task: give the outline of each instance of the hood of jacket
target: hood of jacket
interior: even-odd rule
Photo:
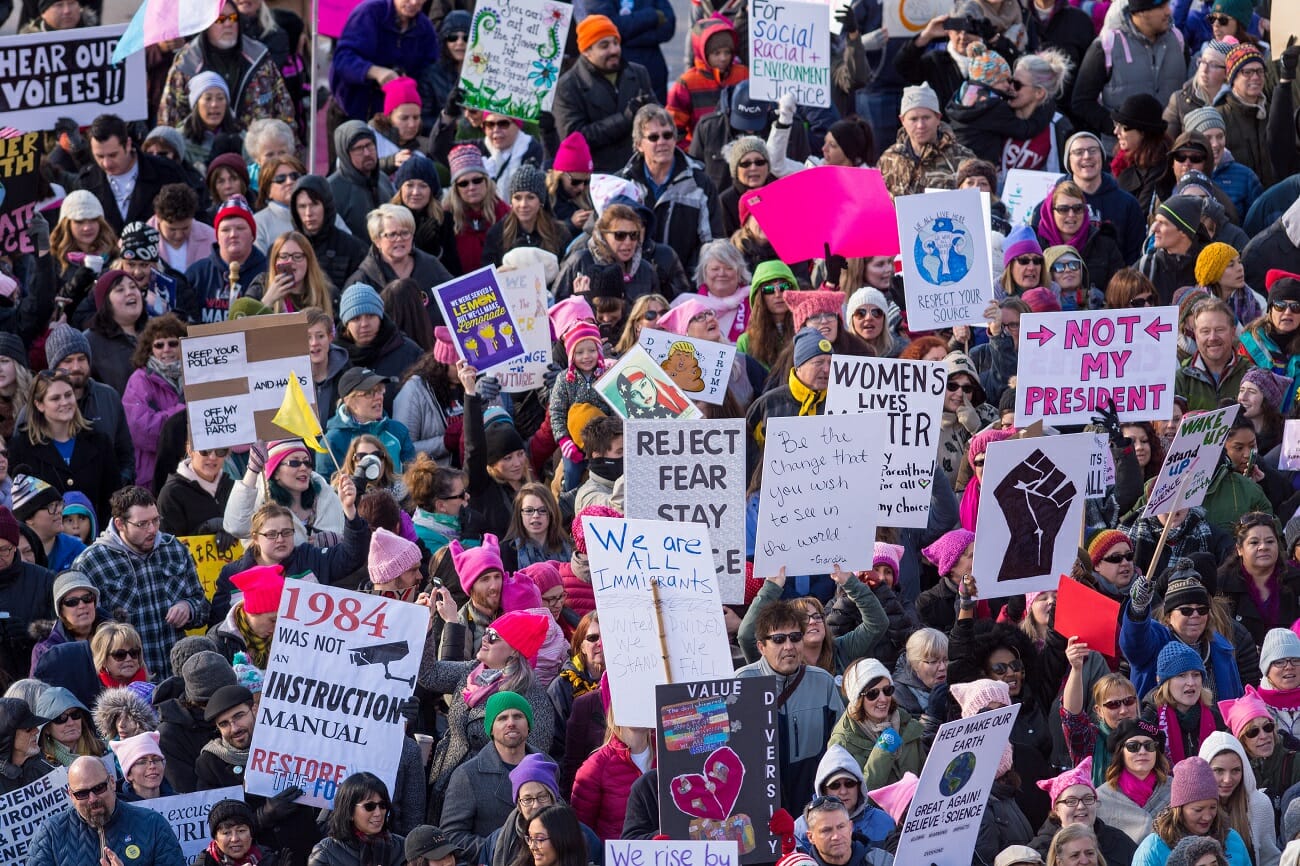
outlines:
[[[117,740],[116,720],[124,716],[131,719],[144,730],[157,730],[158,718],[151,705],[137,693],[128,688],[123,687],[104,690],[96,701],[93,714],[95,726],[105,740]]]
[[[865,779],[861,768],[848,750],[839,744],[829,746],[818,764],[815,775],[814,796],[821,795],[826,784],[836,775],[848,774],[858,781],[860,794],[858,806],[849,817],[854,817],[864,809],[866,801]]]
[[[731,21],[722,17],[706,17],[698,20],[691,26],[690,39],[695,66],[698,70],[711,74],[717,81],[727,70],[714,70],[710,67],[706,51],[708,39],[720,34],[727,34],[732,39],[733,57],[737,52],[737,33]]]
[[[137,559],[147,559],[156,551],[163,542],[165,534],[160,530],[156,532],[154,548],[147,552],[141,552],[132,547],[121,537],[111,520],[105,528],[95,540],[94,544],[102,544]]]
[[[327,370],[326,379],[332,379],[343,371],[349,363],[349,356],[347,350],[335,343],[331,343],[327,358]]]
[[[296,198],[301,190],[307,190],[322,203],[324,210],[324,220],[321,230],[315,237],[323,236],[334,230],[334,226],[337,215],[337,209],[332,191],[326,178],[308,173],[297,180],[291,193],[291,201],[295,206],[290,209],[292,222],[296,230],[310,238],[314,236],[305,230],[296,210]]]
[[[98,521],[92,504],[87,496],[79,491],[72,491],[63,496],[65,508],[65,513],[80,513],[67,511],[68,506],[77,505],[85,509],[86,515],[90,518],[91,528],[90,538],[94,538],[99,534]]]
[[[337,155],[335,168],[340,175],[352,183],[364,186],[369,185],[373,179],[357,170],[347,156],[351,148],[360,138],[367,137],[375,141],[375,132],[364,122],[357,120],[348,120],[339,126],[334,133],[335,150]]]
[[[1207,762],[1212,761],[1214,757],[1223,752],[1230,751],[1237,755],[1243,767],[1241,784],[1245,787],[1248,798],[1254,795],[1257,789],[1257,782],[1247,754],[1239,740],[1230,734],[1222,731],[1214,731],[1202,743],[1198,755]]]

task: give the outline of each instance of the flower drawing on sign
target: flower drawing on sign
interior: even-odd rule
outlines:
[[[965,278],[969,271],[968,251],[969,235],[963,218],[944,215],[927,219],[917,231],[913,249],[914,265],[921,278],[932,285],[942,285],[959,282]]]
[[[529,81],[538,87],[545,88],[549,88],[555,84],[557,71],[553,63],[541,60],[533,60],[532,65],[534,71],[528,75]]]
[[[466,59],[475,72],[479,74],[485,73],[490,65],[491,59],[489,53],[482,51],[473,51],[468,55]]]

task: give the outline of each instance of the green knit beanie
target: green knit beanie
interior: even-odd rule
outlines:
[[[754,270],[750,284],[750,296],[751,308],[757,304],[762,285],[775,279],[783,278],[789,281],[790,288],[795,291],[798,287],[798,283],[791,269],[782,260],[769,260],[760,263]]]
[[[527,700],[517,693],[509,691],[499,691],[490,696],[485,706],[484,729],[490,740],[492,733],[492,727],[498,715],[508,709],[516,709],[523,713],[528,720],[530,732],[533,724],[533,709]]]

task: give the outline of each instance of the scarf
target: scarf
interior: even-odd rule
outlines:
[[[1271,591],[1268,599],[1263,601],[1261,592],[1252,576],[1247,572],[1243,566],[1240,571],[1249,596],[1259,612],[1264,623],[1270,628],[1280,625],[1278,621],[1280,614],[1280,566],[1276,566],[1268,581]]]
[[[575,551],[570,560],[570,567],[575,577],[587,584],[591,584],[590,564],[586,553]]]
[[[270,639],[257,636],[254,632],[241,603],[234,611],[235,623],[246,645],[247,651],[254,666],[265,671],[269,660]]]
[[[1097,727],[1097,734],[1094,742],[1093,757],[1092,781],[1095,788],[1100,788],[1105,782],[1105,773],[1111,759],[1111,755],[1107,748],[1107,742],[1111,731],[1104,723],[1098,722]]]
[[[574,699],[590,692],[598,687],[598,681],[591,679],[587,674],[582,656],[578,654],[571,658],[572,667],[565,667],[559,676],[571,685]]]
[[[1125,767],[1120,772],[1116,783],[1119,790],[1140,807],[1145,807],[1153,794],[1157,784],[1157,776],[1155,772],[1149,773],[1146,779],[1138,779]]]
[[[959,507],[960,523],[962,528],[974,532],[977,521],[981,485],[978,477],[972,476],[968,482],[962,497]]]
[[[46,756],[57,765],[55,766],[67,767],[82,755],[69,749],[58,741],[52,739],[49,751]]]
[[[1257,690],[1259,696],[1269,707],[1280,710],[1293,711],[1300,710],[1300,688],[1285,691],[1272,689],[1261,685]]]
[[[1246,324],[1258,318],[1264,312],[1257,301],[1254,293],[1247,287],[1243,287],[1234,291],[1224,299],[1230,306],[1238,323]]]
[[[222,762],[232,766],[246,767],[249,759],[249,750],[243,750],[235,749],[218,736],[205,744],[201,751],[211,753],[218,757]]]
[[[354,836],[359,848],[359,866],[387,866],[389,861],[388,850],[391,839],[390,834],[386,831],[373,835],[368,835],[354,830]]]
[[[1069,238],[1064,238],[1056,224],[1055,217],[1052,207],[1052,197],[1050,194],[1041,204],[1039,208],[1039,221],[1037,229],[1044,250],[1051,246],[1068,245],[1074,248],[1082,258],[1083,248],[1090,236],[1091,218],[1088,209],[1084,209],[1082,222],[1079,231]]]
[[[458,540],[460,536],[459,518],[455,515],[446,515],[427,511],[418,507],[412,517],[412,522],[417,526],[439,534],[451,540]]]
[[[147,369],[162,379],[175,390],[177,394],[183,398],[183,388],[181,362],[164,362],[151,355],[147,361]]]
[[[118,688],[134,682],[146,682],[148,678],[147,672],[143,664],[142,664],[133,677],[125,684],[102,669],[98,673],[100,680],[106,688]]]
[[[1182,714],[1170,706],[1161,706],[1158,711],[1158,725],[1165,734],[1166,744],[1171,764],[1176,764],[1187,756],[1180,716],[1189,720],[1198,716],[1199,724],[1196,733],[1197,747],[1215,729],[1215,722],[1209,709],[1202,704],[1198,704],[1199,715],[1194,707],[1190,714]]]
[[[947,43],[947,53],[957,67],[964,79],[970,79],[970,71],[971,59],[958,51],[950,39]]]
[[[791,369],[788,380],[789,387],[794,398],[800,405],[798,416],[803,417],[821,414],[818,410],[823,407],[826,395],[826,391],[817,391],[805,385],[797,378],[794,369]]]
[[[748,298],[748,287],[741,287],[729,297],[719,297],[711,295],[706,286],[700,286],[695,299],[714,312],[719,321],[720,328],[727,338],[728,342],[734,344],[745,331],[750,317],[750,306]]]
[[[902,727],[898,711],[894,710],[884,722],[874,722],[870,720],[855,723],[868,737],[873,743],[887,730],[891,729],[901,733]]]
[[[221,479],[220,472],[215,479],[210,482],[199,476],[192,467],[191,459],[186,457],[177,468],[177,475],[200,486],[203,490],[215,499],[218,495],[218,490]]]
[[[472,708],[484,702],[501,688],[503,675],[503,671],[487,669],[482,662],[467,675],[466,686],[461,694],[467,706]]]
[[[209,845],[206,852],[210,859],[222,866],[257,866],[261,861],[264,855],[260,847],[253,844],[243,858],[236,859],[232,858],[220,851],[214,839]]]

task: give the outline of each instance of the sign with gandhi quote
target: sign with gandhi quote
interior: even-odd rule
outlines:
[[[897,197],[895,201],[909,328],[915,331],[937,330],[963,324],[985,325],[983,311],[994,298],[990,273],[988,245],[979,190],[968,189]]]
[[[715,559],[722,604],[741,604],[744,600],[746,510],[745,505],[745,421],[741,419],[679,421],[628,420],[625,429],[624,444],[627,517],[707,525]]]

